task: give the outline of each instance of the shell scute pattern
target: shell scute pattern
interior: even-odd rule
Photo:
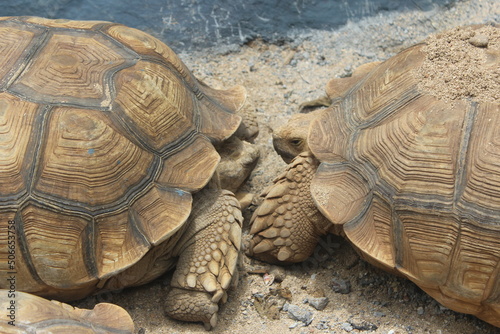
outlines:
[[[138,262],[153,247],[165,241],[182,228],[191,211],[192,193],[204,187],[212,176],[220,159],[212,143],[225,139],[236,130],[241,118],[233,112],[240,107],[244,98],[244,88],[225,91],[216,91],[199,82],[169,47],[153,37],[134,29],[107,22],[52,20],[17,16],[0,20],[0,110],[0,211],[3,220],[15,220],[22,249],[18,258],[19,290],[67,299],[80,298],[103,286],[110,277]],[[62,270],[67,272],[65,280],[61,282]],[[7,254],[1,252],[0,259],[6,259]]]

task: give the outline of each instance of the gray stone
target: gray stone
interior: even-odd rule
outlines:
[[[341,324],[341,328],[345,331],[350,332],[354,329],[353,328],[351,324],[347,322],[345,322]]]
[[[321,322],[320,320],[316,326],[317,329],[321,330],[325,330],[329,329],[329,321],[327,320],[321,320]]]
[[[326,307],[329,301],[330,300],[326,297],[321,297],[317,298],[309,297],[311,298],[307,298],[306,302],[310,305],[316,309],[321,311],[322,310]]]
[[[305,309],[293,304],[286,303],[283,307],[283,310],[288,312],[288,315],[291,319],[303,322],[306,326],[310,324],[312,322],[313,318],[313,313]]]
[[[351,285],[349,281],[337,277],[333,277],[331,282],[333,291],[343,294],[349,294],[351,291]]]
[[[378,326],[370,322],[363,320],[350,320],[350,323],[353,328],[359,331],[374,331],[378,329]]]

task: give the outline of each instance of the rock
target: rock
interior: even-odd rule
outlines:
[[[273,275],[276,282],[281,282],[285,279],[286,275],[286,272],[284,268],[282,267],[276,266],[274,265],[270,267],[269,274]]]
[[[350,282],[337,277],[333,277],[331,282],[333,291],[343,294],[349,294],[351,291],[351,286]]]
[[[424,314],[424,308],[420,306],[420,307],[417,308],[417,314],[422,315]]]
[[[476,47],[485,48],[488,46],[489,40],[487,36],[481,34],[477,34],[469,39],[469,43],[472,45]]]
[[[288,312],[288,315],[291,319],[303,322],[307,327],[312,321],[313,319],[313,313],[305,309],[293,304],[286,303],[283,307],[283,310]]]
[[[327,320],[321,320],[321,322],[320,320],[316,326],[317,329],[321,330],[325,330],[329,329],[329,321]]]
[[[321,297],[317,298],[311,297],[313,298],[308,298],[307,297],[306,302],[317,310],[324,310],[327,305],[329,301],[330,300],[326,297]]]
[[[353,328],[351,324],[347,322],[345,322],[341,324],[341,328],[345,331],[350,332],[354,329]]]
[[[364,320],[351,320],[350,323],[354,330],[355,329],[361,331],[374,331],[378,329],[378,326],[374,324]]]

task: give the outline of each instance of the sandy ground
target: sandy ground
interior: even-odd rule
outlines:
[[[260,133],[255,142],[261,149],[261,158],[245,189],[259,194],[286,165],[272,149],[271,129],[284,123],[289,116],[296,112],[300,103],[323,96],[325,83],[331,78],[349,75],[354,68],[363,63],[386,59],[404,48],[422,40],[430,34],[460,25],[499,21],[500,5],[498,1],[462,1],[449,8],[422,13],[389,13],[351,23],[337,31],[294,31],[279,44],[269,44],[258,39],[244,46],[235,45],[223,46],[180,56],[198,77],[214,87],[228,87],[240,83],[247,88],[249,96],[246,108],[255,111],[260,125]],[[471,316],[456,313],[441,306],[407,280],[389,275],[362,262],[346,241],[332,236],[323,239],[314,256],[305,263],[273,271],[276,278],[272,283],[261,274],[249,273],[262,268],[261,264],[243,257],[237,289],[230,291],[229,300],[220,310],[219,323],[212,333],[408,333],[500,333],[500,329],[495,328]],[[206,333],[201,324],[187,324],[172,320],[164,316],[161,305],[168,290],[171,273],[143,287],[91,297],[74,305],[90,308],[97,302],[106,301],[120,305],[129,311],[135,321],[137,333]],[[304,321],[292,319],[281,308],[285,302],[300,308],[294,314],[304,317]],[[318,310],[311,305],[316,301],[327,301],[324,310]],[[254,209],[253,205],[245,212],[246,222]]]

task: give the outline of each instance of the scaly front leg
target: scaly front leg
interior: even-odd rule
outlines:
[[[168,315],[176,319],[186,321],[202,321],[208,331],[217,324],[218,303],[226,301],[228,289],[232,280],[236,275],[236,266],[241,245],[241,235],[242,217],[239,203],[231,192],[224,191],[205,190],[195,195],[193,211],[187,229],[179,243],[180,246],[177,253],[180,255],[177,267],[171,282],[172,289],[167,296],[165,310]]]
[[[292,263],[304,261],[311,255],[321,235],[326,234],[331,228],[331,224],[318,210],[311,194],[310,186],[319,162],[308,151],[298,155],[287,168],[285,172],[275,180],[273,185],[266,190],[264,200],[254,213],[250,232],[253,236],[249,248],[249,255],[264,261],[274,263]]]

